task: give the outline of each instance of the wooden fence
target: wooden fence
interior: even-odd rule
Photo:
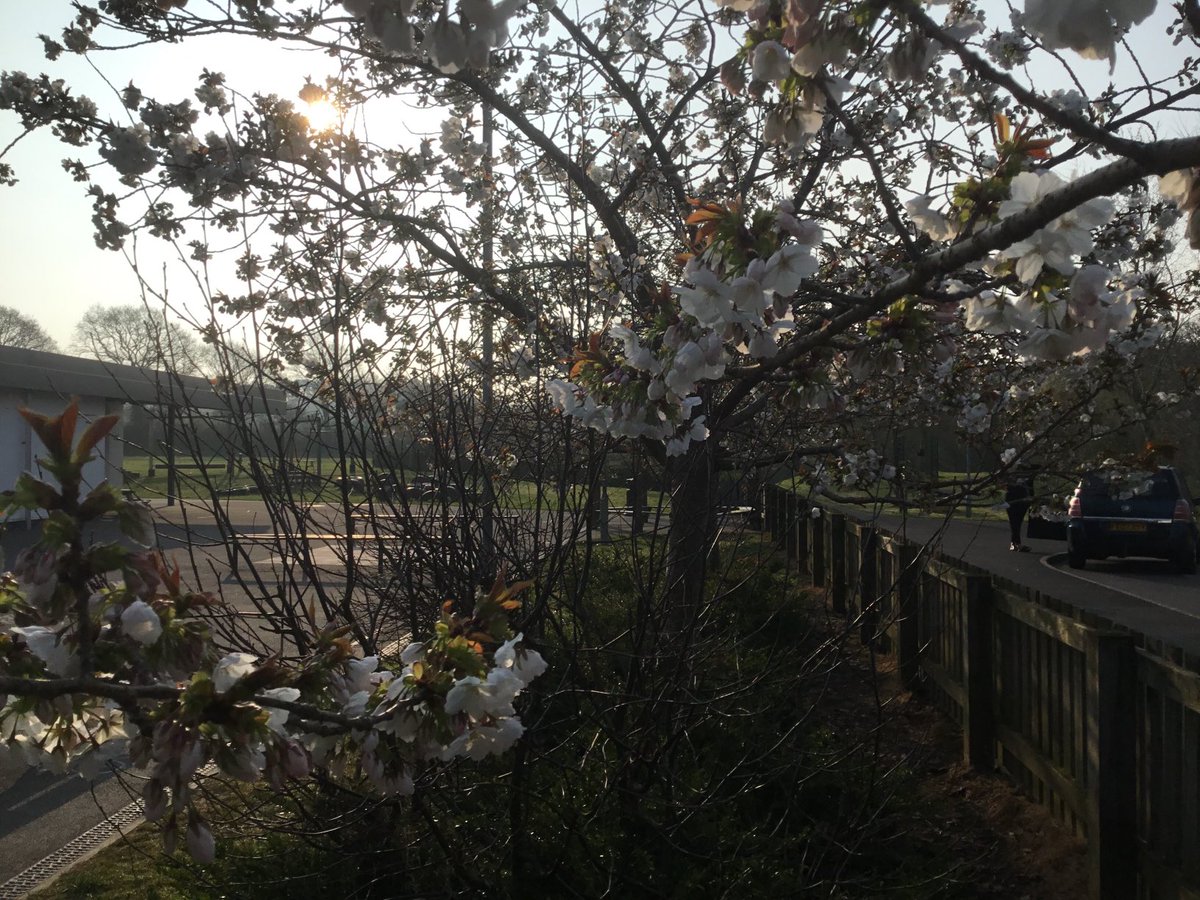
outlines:
[[[1088,842],[1091,897],[1100,900],[1200,900],[1200,670],[1184,664],[1183,654],[1070,605],[897,538],[843,514],[813,506],[795,494],[772,486],[764,490],[763,527],[827,595],[832,611],[845,615],[863,640],[894,656],[904,684],[927,694],[962,728],[963,759],[981,770],[999,771]]]

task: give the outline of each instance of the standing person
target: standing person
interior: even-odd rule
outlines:
[[[1005,501],[1007,514],[1010,526],[1010,551],[1019,552],[1028,552],[1029,548],[1022,543],[1021,533],[1022,524],[1033,500],[1032,474],[1022,471],[1014,471],[1009,473],[1006,483]]]

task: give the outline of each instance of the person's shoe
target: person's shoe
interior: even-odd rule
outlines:
[[[1030,552],[1030,548],[1022,544],[1012,543],[1010,546],[1010,551],[1015,552]]]

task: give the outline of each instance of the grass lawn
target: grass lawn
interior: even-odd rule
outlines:
[[[28,895],[39,900],[94,900],[98,898],[141,900],[207,900],[215,895],[200,887],[187,867],[164,856],[160,834],[154,827],[142,825],[43,888]]]
[[[224,460],[214,459],[203,473],[190,459],[178,471],[177,495],[184,499],[204,499],[210,496],[209,484],[219,492],[237,490],[237,496],[244,499],[263,499],[244,463],[240,462],[233,472],[229,472]],[[293,478],[290,487],[297,499],[306,502],[335,502],[341,497],[333,480],[341,475],[340,467],[329,459],[302,458],[287,461],[287,471]],[[127,457],[123,464],[127,486],[141,499],[150,500],[167,497],[167,469],[163,462],[145,457]],[[537,485],[531,481],[506,481],[501,484],[496,503],[503,509],[530,510],[536,507],[539,499]],[[585,504],[587,489],[582,485],[571,485],[564,498],[567,509],[580,509]],[[543,509],[557,510],[563,501],[554,486],[543,486],[540,501]],[[608,492],[610,507],[628,506],[628,490],[623,487],[609,487]],[[646,500],[653,511],[661,503],[669,510],[669,496],[659,491],[649,491]],[[367,496],[360,488],[351,491],[351,501],[364,502]],[[410,481],[420,473],[405,471],[405,480]],[[350,474],[351,478],[361,478],[361,470]],[[310,477],[294,478],[301,473]]]

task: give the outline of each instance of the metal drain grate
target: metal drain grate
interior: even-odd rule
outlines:
[[[141,822],[143,805],[141,801],[134,801],[77,837],[59,849],[0,885],[0,900],[19,900],[51,878],[73,865],[90,852],[100,847],[119,832],[127,831]],[[208,762],[195,773],[201,777],[215,775],[219,770],[214,763]]]
[[[59,849],[0,885],[0,900],[18,900],[50,878],[73,864],[86,854],[104,844],[120,831],[126,830],[142,820],[142,805],[140,801],[135,801],[69,842]]]

